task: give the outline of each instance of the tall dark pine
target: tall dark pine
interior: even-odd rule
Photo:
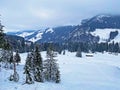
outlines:
[[[10,62],[10,64],[14,62],[13,59],[13,53],[12,51],[10,58],[9,64]]]
[[[4,38],[3,27],[5,27],[1,24],[1,20],[0,22],[0,48],[3,48],[4,46],[5,39]]]
[[[14,54],[14,59],[18,66],[18,62],[19,64],[21,60],[21,58],[19,54],[17,49],[15,56]]]
[[[25,83],[30,84],[34,83],[32,76],[32,74],[31,69],[32,71],[31,67],[32,65],[31,61],[32,57],[31,54],[28,53],[28,54],[25,65],[24,69],[24,71],[25,69],[24,74],[26,74],[26,79]]]
[[[13,69],[13,62],[14,64],[13,55],[13,51],[10,56],[9,62],[10,64],[10,69]]]
[[[41,54],[40,54],[38,46],[35,47],[35,48],[33,62],[34,60],[34,80],[38,82],[43,82],[43,64]]]
[[[47,58],[44,62],[44,66],[45,70],[44,72],[45,80],[48,81],[52,81],[58,83],[60,82],[60,72],[58,68],[58,64],[56,62],[57,60],[53,58],[54,56],[54,54],[53,49],[52,51],[49,47],[49,52],[47,52]]]

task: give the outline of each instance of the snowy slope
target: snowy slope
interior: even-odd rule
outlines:
[[[116,37],[111,41],[120,42],[120,29],[97,29],[93,32],[90,33],[95,36],[99,36],[100,37],[100,41],[98,42],[106,42],[106,40],[108,40],[110,36],[110,32],[118,31],[119,35],[118,33],[117,37]]]
[[[51,28],[48,29],[44,32],[47,33],[49,32],[52,33],[55,31]]]
[[[25,62],[25,59],[27,54],[21,54],[22,60],[21,64],[17,67],[17,69],[20,75],[20,81],[18,82],[17,83],[8,81],[8,76],[14,71],[2,69],[0,72],[0,90],[120,90],[120,68],[117,67],[120,67],[120,59],[119,61],[120,55],[116,56],[111,54],[106,53],[104,54],[99,53],[95,54],[94,53],[94,57],[88,57],[84,56],[87,55],[84,53],[82,58],[75,57],[75,53],[66,52],[66,55],[58,55],[58,57],[57,57],[61,73],[61,83],[59,84],[52,83],[48,82],[42,83],[37,83],[37,82],[31,85],[24,84],[23,86],[24,81],[25,77],[23,74],[23,66]],[[42,52],[42,56],[44,60],[46,52]]]
[[[112,41],[116,42],[120,42],[120,31],[119,29],[119,33],[115,38],[115,39],[111,41],[112,43]]]
[[[25,38],[26,37],[33,34],[35,32],[24,32],[20,34],[17,34],[17,36],[20,36]]]
[[[35,42],[41,39],[42,39],[43,32],[39,31],[36,35],[28,40],[29,41]]]
[[[59,26],[61,27],[46,28],[45,28],[38,30],[30,31],[32,32],[25,30],[27,31],[12,32],[6,33],[9,35],[10,34],[19,36],[24,37],[25,40],[35,42],[56,42],[54,43],[59,42],[65,42],[69,37],[70,32],[72,32],[74,30],[75,26]]]

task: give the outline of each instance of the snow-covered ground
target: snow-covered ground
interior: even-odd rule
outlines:
[[[13,72],[14,71],[2,69],[0,72],[0,90],[120,90],[120,55],[118,55],[118,56],[106,53],[102,54],[100,53],[94,54],[94,57],[86,57],[86,55],[84,52],[82,58],[75,57],[75,53],[66,52],[66,55],[58,55],[58,57],[56,57],[58,60],[59,65],[61,74],[61,83],[59,84],[57,84],[50,82],[39,83],[35,82],[35,83],[30,85],[24,84],[25,75],[23,73],[23,68],[27,53],[21,54],[22,60],[21,64],[17,67],[18,72],[20,75],[20,79],[17,83],[9,81],[8,78]],[[41,53],[44,60],[45,58],[45,56],[46,52]]]
[[[118,42],[120,41],[120,29],[97,29],[93,32],[90,33],[95,36],[99,36],[100,37],[100,41],[98,42],[106,42],[106,40],[108,40],[110,36],[110,32],[113,32],[118,31],[118,35],[111,41]],[[103,34],[103,32],[104,32],[104,33]]]

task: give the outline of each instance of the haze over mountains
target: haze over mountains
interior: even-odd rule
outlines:
[[[120,40],[120,15],[115,15],[103,14],[99,14],[101,15],[97,15],[91,18],[82,20],[81,25],[60,26],[58,27],[49,28],[36,30],[25,30],[18,32],[9,32],[6,34],[11,35],[16,35],[24,38],[25,40],[35,42],[49,42],[62,43],[67,41],[72,42],[108,42],[112,41],[119,42]]]

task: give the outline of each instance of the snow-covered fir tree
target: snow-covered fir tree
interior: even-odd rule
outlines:
[[[38,82],[43,82],[43,63],[41,55],[39,51],[39,49],[37,45],[35,48],[33,60],[34,66],[34,80]]]
[[[1,20],[0,22],[0,61],[4,62],[5,67],[4,65],[5,68],[9,68],[9,65],[11,57],[13,52],[12,53],[12,48],[7,39],[5,39],[5,36],[3,28],[4,27],[1,23]]]
[[[24,74],[26,74],[26,79],[25,83],[30,84],[34,83],[34,81],[32,75],[33,75],[32,71],[32,67],[31,67],[33,63],[31,62],[32,60],[32,54],[30,53],[28,53],[26,60],[25,66],[24,69],[24,71],[25,69]]]
[[[27,59],[28,57],[29,59],[29,64],[30,70],[33,74],[35,65],[34,62],[34,50],[31,51],[33,52],[28,53]]]
[[[44,72],[44,76],[46,81],[52,81],[58,83],[60,82],[60,71],[59,70],[57,62],[56,64],[57,60],[55,59],[54,58],[54,53],[52,49],[50,47],[47,52],[47,58],[44,62],[44,68],[45,68]]]
[[[1,61],[4,62],[5,66],[3,67],[8,68],[9,68],[9,66],[11,58],[13,52],[10,50],[6,50],[2,49],[1,56]]]

